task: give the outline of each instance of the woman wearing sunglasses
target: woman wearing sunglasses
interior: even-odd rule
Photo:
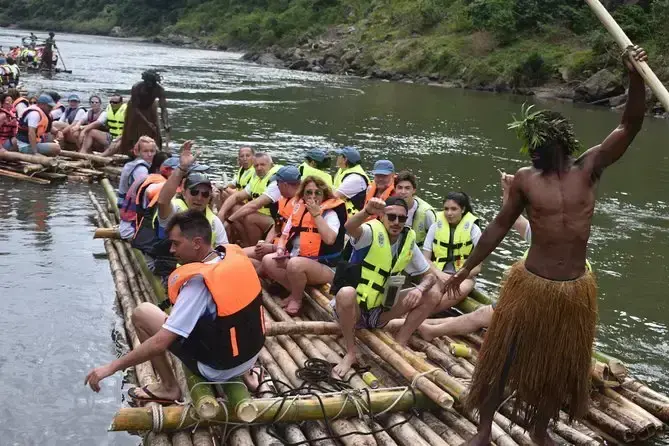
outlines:
[[[89,105],[90,107],[81,121],[75,121],[67,128],[63,132],[66,142],[75,143],[79,149],[83,145],[82,127],[96,121],[102,113],[101,102],[101,98],[95,94],[89,97]]]
[[[463,192],[449,192],[444,202],[444,210],[437,215],[437,221],[433,223],[427,233],[423,247],[423,253],[426,259],[431,262],[431,268],[442,284],[460,269],[480,239],[482,232],[479,225],[479,219],[474,213],[471,205],[469,196]],[[471,292],[474,287],[476,275],[481,272],[481,265],[477,265],[471,272],[468,278],[461,283],[459,296],[451,297],[443,296],[435,312],[442,311],[451,307],[459,302]]]
[[[335,274],[331,268],[339,259],[343,248],[345,231],[344,226],[347,216],[345,203],[335,197],[330,187],[320,177],[308,176],[303,181],[298,191],[293,213],[289,221],[285,225],[276,253],[265,256],[262,263],[262,273],[280,284],[290,291],[289,297],[282,302],[288,314],[293,316],[298,314],[301,308],[304,289],[308,285],[316,286],[331,282]]]

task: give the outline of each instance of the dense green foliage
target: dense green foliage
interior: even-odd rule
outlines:
[[[284,47],[295,46],[317,37],[334,25],[345,25],[351,30],[345,37],[349,46],[361,47],[368,65],[401,73],[430,74],[462,79],[468,83],[489,83],[499,81],[518,86],[532,86],[560,78],[569,79],[580,78],[602,67],[618,66],[619,52],[582,0],[104,0],[0,0],[0,24],[16,23],[25,26],[107,34],[116,25],[135,35],[180,34],[209,44],[251,47],[264,47],[276,44]],[[609,0],[604,2],[633,40],[646,46],[661,67],[669,64],[659,56],[669,49],[669,0]]]

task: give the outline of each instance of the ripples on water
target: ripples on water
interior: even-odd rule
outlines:
[[[398,168],[409,168],[418,175],[420,194],[436,205],[449,190],[465,190],[473,197],[476,213],[489,223],[501,205],[498,168],[511,172],[526,163],[518,153],[518,143],[506,127],[512,113],[517,113],[523,98],[280,70],[243,63],[238,54],[169,48],[101,37],[60,35],[56,37],[72,76],[60,75],[51,80],[33,76],[25,80],[31,90],[54,89],[65,94],[76,92],[85,97],[96,92],[126,94],[145,68],[162,69],[174,129],[172,149],[185,139],[194,139],[202,152],[201,159],[212,166],[216,180],[233,173],[237,148],[246,143],[269,153],[280,163],[299,163],[305,150],[314,146],[332,149],[346,145],[360,146],[366,168],[377,158],[391,158]],[[11,336],[0,347],[1,395],[3,403],[1,435],[18,444],[133,444],[133,440],[122,434],[107,435],[105,429],[119,404],[120,376],[108,381],[98,396],[83,388],[83,377],[88,368],[112,359],[115,352],[109,335],[113,322],[113,286],[106,261],[92,259],[92,253],[104,251],[101,242],[92,240],[86,186],[37,187],[0,180],[0,218],[4,224],[0,237],[0,265],[3,286],[0,328]],[[589,252],[601,285],[599,348],[628,362],[636,375],[651,382],[661,391],[669,392],[666,287],[669,242],[666,193],[669,174],[669,157],[660,154],[669,135],[665,121],[648,120],[641,135],[620,164],[605,172],[599,192]],[[577,133],[586,145],[596,144],[615,127],[620,116],[609,112],[550,103],[574,121]],[[512,232],[485,263],[481,286],[494,293],[503,271],[521,255],[527,246]],[[6,47],[17,42],[15,31],[0,30],[0,44]],[[40,419],[40,430],[34,427],[34,419]]]

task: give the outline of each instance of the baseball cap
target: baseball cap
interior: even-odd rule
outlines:
[[[185,189],[189,189],[199,185],[204,185],[211,186],[211,182],[209,178],[204,174],[200,172],[191,172],[188,176],[185,183]]]
[[[175,169],[179,167],[180,163],[180,159],[179,155],[173,155],[165,160],[161,165],[161,169],[164,168]],[[210,166],[203,164],[193,164],[188,172],[200,172],[200,173],[208,171],[210,168]]]
[[[345,157],[349,162],[354,163],[359,163],[361,159],[361,158],[360,154],[358,150],[352,147],[344,147],[344,148],[337,150],[336,153]]]
[[[290,165],[281,167],[274,175],[270,180],[280,182],[287,183],[300,183],[301,179],[301,175],[298,168],[295,166]]]
[[[317,162],[322,162],[327,158],[327,154],[325,150],[317,149],[311,149],[305,154],[305,158],[307,158],[313,160]]]
[[[43,94],[38,97],[37,103],[40,104],[46,104],[52,107],[54,107],[56,104],[51,96],[46,94]]]
[[[373,170],[370,172],[374,175],[389,175],[395,172],[394,166],[392,162],[388,160],[379,160],[375,162]]]
[[[71,94],[68,98],[68,102],[70,101],[74,101],[81,102],[81,101],[80,97],[76,94]]]

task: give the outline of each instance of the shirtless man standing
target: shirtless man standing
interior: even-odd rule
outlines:
[[[601,143],[577,158],[573,157],[579,146],[570,124],[556,112],[525,110],[525,118],[510,125],[516,130],[532,160],[533,167],[521,168],[516,174],[510,187],[508,200],[494,220],[483,233],[478,244],[461,270],[446,282],[446,293],[456,296],[461,281],[497,247],[523,210],[527,211],[532,233],[532,244],[526,259],[515,264],[505,278],[493,319],[480,353],[466,405],[480,411],[479,433],[469,443],[476,445],[489,444],[494,413],[502,401],[506,384],[509,392],[516,392],[514,411],[522,409],[525,422],[530,426],[533,440],[540,444],[552,444],[546,430],[550,419],[556,417],[563,406],[568,406],[570,418],[584,417],[589,403],[591,355],[597,320],[597,290],[594,276],[586,270],[586,253],[595,202],[595,190],[603,171],[623,155],[642,126],[645,110],[645,89],[643,80],[628,57],[644,62],[647,58],[644,49],[635,46],[629,50],[624,60],[629,73],[629,95],[620,125]]]

